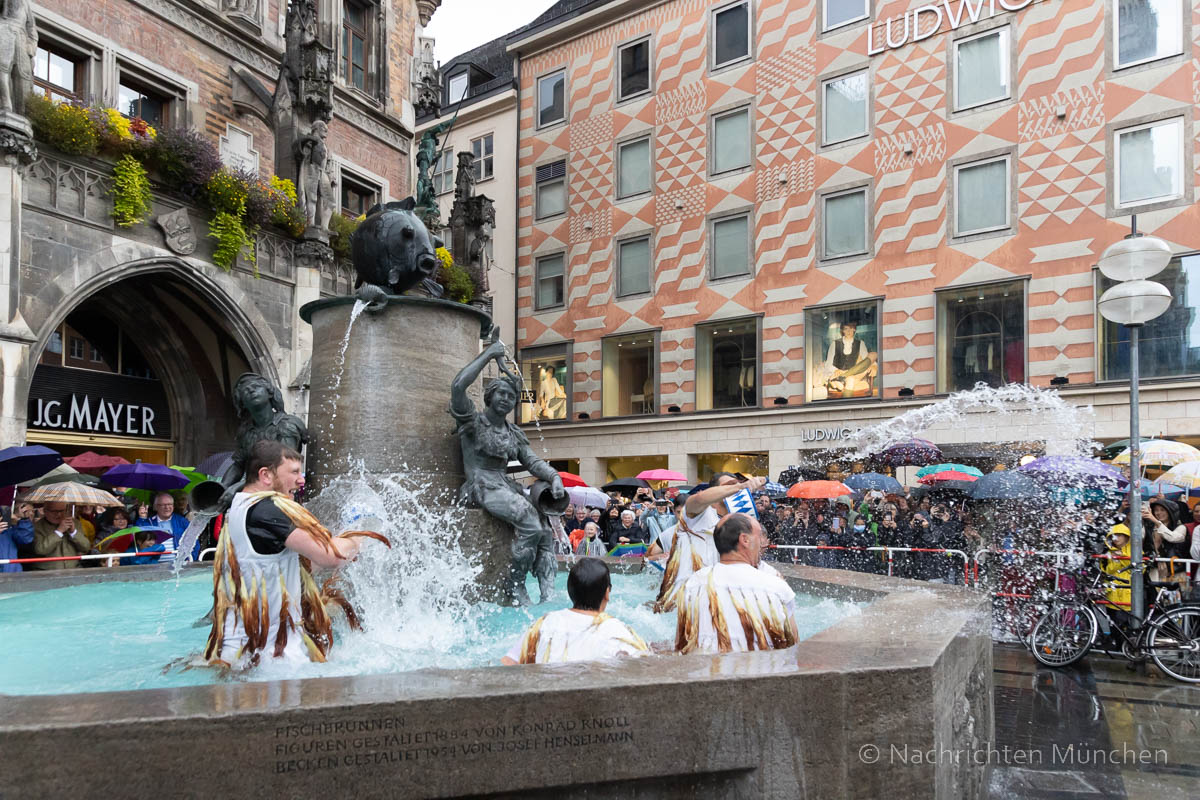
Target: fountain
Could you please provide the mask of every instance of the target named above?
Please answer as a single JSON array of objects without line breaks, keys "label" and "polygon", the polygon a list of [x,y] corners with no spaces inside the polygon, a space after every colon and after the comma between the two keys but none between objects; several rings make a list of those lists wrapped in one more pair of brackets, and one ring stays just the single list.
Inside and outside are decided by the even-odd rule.
[{"label": "fountain", "polygon": [[[169,641],[203,643],[203,631],[190,628],[211,586],[205,563],[185,568],[177,584],[146,571],[93,569],[0,576],[0,627],[28,617],[23,592],[36,592],[48,620],[20,637],[36,641],[20,658],[33,667],[7,679],[21,691],[0,701],[0,747],[22,771],[0,778],[3,797],[150,793],[161,790],[164,773],[186,794],[349,795],[404,797],[515,796],[538,798],[719,796],[744,798],[982,797],[987,763],[967,757],[902,762],[890,750],[984,753],[992,732],[990,601],[967,590],[834,570],[780,564],[779,571],[800,594],[801,643],[787,650],[713,656],[664,654],[625,661],[518,667],[493,667],[514,635],[540,612],[494,604],[511,598],[514,529],[482,508],[464,507],[458,489],[482,469],[497,470],[454,436],[451,403],[460,423],[484,405],[477,369],[458,368],[502,353],[485,312],[439,298],[399,294],[427,277],[429,236],[404,204],[372,210],[392,249],[372,257],[395,262],[362,280],[357,296],[316,300],[301,312],[314,329],[308,463],[315,514],[336,531],[370,522],[387,534],[395,546],[369,550],[345,571],[350,597],[363,611],[364,631],[340,634],[329,662],[285,670],[272,663],[232,680],[209,671],[130,671],[104,686],[58,646],[88,635],[69,626],[80,607],[95,613],[83,628],[125,642],[153,664],[164,661],[163,640],[140,628],[141,617],[112,612],[113,605],[153,609],[164,591],[182,611],[165,626]],[[658,580],[636,560],[611,559],[617,615],[657,642],[670,641],[673,619],[646,611]],[[70,663],[78,682],[39,676]],[[73,753],[69,768],[41,756],[49,751]],[[536,537],[532,519],[519,509],[510,517]],[[98,662],[122,648],[93,647]],[[493,508],[486,491],[466,494]]]}]

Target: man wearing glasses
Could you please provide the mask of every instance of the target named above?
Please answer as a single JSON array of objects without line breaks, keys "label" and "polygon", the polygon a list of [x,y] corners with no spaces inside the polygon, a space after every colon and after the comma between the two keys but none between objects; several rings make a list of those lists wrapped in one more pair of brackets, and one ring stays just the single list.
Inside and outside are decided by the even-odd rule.
[{"label": "man wearing glasses", "polygon": [[[159,560],[159,564],[173,564],[174,555],[181,536],[188,528],[189,520],[182,515],[175,513],[175,500],[169,493],[161,492],[154,497],[149,520],[149,525],[144,527],[158,528],[171,534],[171,539],[163,542],[166,551],[163,557]],[[199,548],[199,541],[191,554],[194,561],[198,558]]]}]

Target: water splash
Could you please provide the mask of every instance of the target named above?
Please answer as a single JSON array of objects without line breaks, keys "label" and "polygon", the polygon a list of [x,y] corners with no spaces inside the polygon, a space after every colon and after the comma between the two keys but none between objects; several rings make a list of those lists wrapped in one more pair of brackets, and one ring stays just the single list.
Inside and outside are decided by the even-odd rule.
[{"label": "water splash", "polygon": [[[505,348],[505,358],[514,373],[519,381],[521,386],[522,398],[527,397],[529,393],[529,389],[519,366],[512,352],[506,345]],[[544,435],[540,423],[540,416],[536,413],[532,415],[535,428],[537,432],[542,451],[544,455],[548,453]]]}]

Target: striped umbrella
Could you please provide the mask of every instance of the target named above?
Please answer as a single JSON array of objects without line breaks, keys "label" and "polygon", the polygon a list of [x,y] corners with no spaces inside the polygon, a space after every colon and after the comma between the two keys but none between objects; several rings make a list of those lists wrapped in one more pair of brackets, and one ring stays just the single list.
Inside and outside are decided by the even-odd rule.
[{"label": "striped umbrella", "polygon": [[977,468],[961,464],[947,463],[943,463],[926,466],[916,472],[918,478],[923,478],[933,474],[948,471],[954,471],[978,478],[983,476],[982,471]]},{"label": "striped umbrella", "polygon": [[1200,495],[1200,461],[1188,461],[1177,465],[1159,476],[1158,480],[1163,483],[1174,485],[1182,488],[1191,496]]},{"label": "striped umbrella", "polygon": [[[1139,449],[1139,461],[1143,467],[1172,467],[1187,462],[1200,460],[1200,450],[1190,445],[1175,441],[1158,439],[1143,442]],[[1130,463],[1131,453],[1131,448],[1127,448],[1113,459],[1113,464],[1125,465]]]},{"label": "striped umbrella", "polygon": [[78,482],[62,482],[37,486],[23,501],[38,504],[53,502],[61,502],[74,505],[89,505],[109,507],[124,507],[123,502],[108,492]]}]

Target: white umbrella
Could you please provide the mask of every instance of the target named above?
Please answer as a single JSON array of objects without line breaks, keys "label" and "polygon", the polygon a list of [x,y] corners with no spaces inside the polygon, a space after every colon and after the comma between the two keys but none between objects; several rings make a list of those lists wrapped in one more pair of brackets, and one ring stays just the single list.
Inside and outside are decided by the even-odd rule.
[{"label": "white umbrella", "polygon": [[566,491],[572,503],[576,506],[589,506],[603,508],[607,507],[609,497],[603,492],[593,487],[580,486],[578,487],[566,487]]},{"label": "white umbrella", "polygon": [[77,474],[79,472],[64,462],[44,474],[27,480],[18,485],[24,487],[31,486],[46,478]]}]

